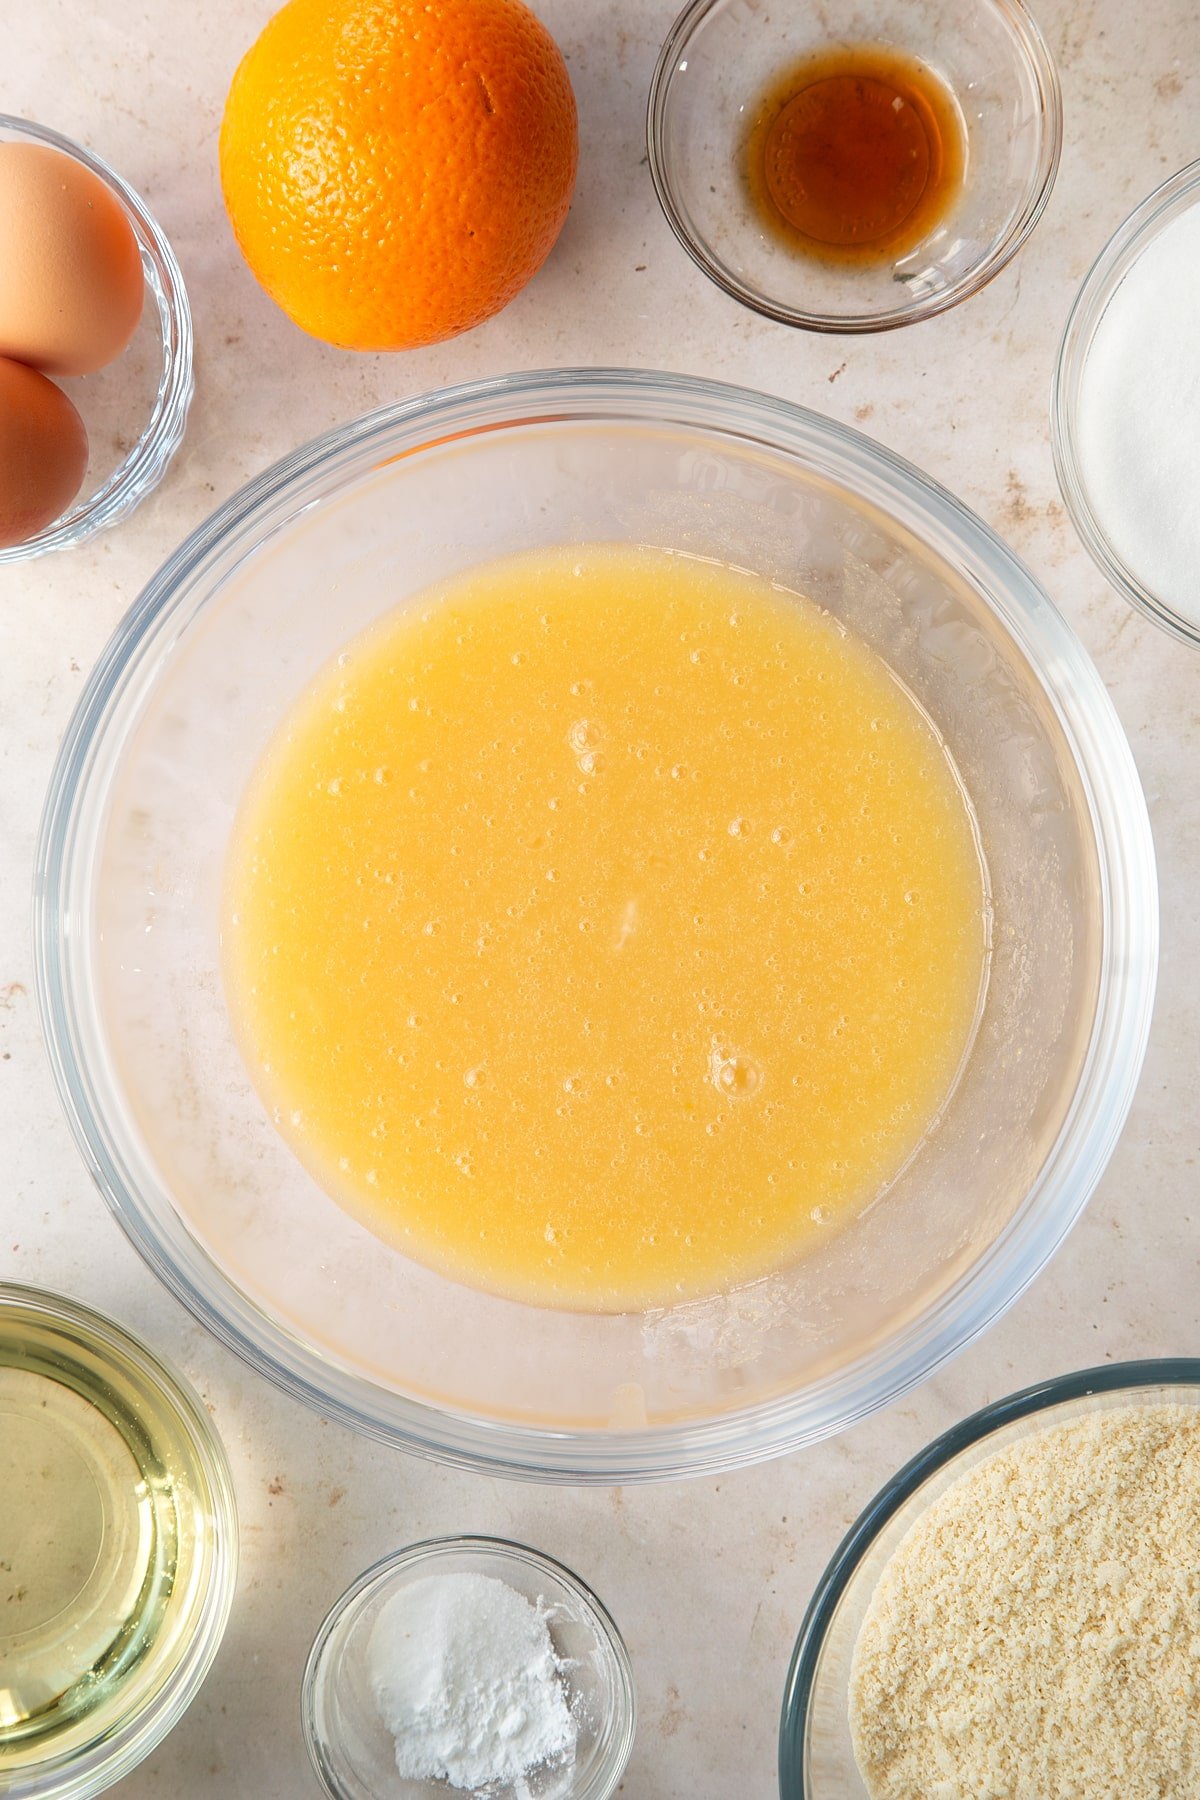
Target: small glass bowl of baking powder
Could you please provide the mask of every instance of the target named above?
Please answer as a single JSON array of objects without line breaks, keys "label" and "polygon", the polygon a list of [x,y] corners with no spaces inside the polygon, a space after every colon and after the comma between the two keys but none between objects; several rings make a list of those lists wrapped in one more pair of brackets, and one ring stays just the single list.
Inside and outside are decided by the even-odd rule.
[{"label": "small glass bowl of baking powder", "polygon": [[1051,406],[1052,444],[1059,485],[1068,511],[1092,559],[1121,596],[1177,638],[1200,647],[1200,451],[1195,412],[1200,356],[1192,314],[1200,257],[1200,161],[1195,161],[1166,180],[1124,220],[1102,251],[1082,284],[1070,312],[1057,358]]},{"label": "small glass bowl of baking powder", "polygon": [[781,1800],[871,1800],[855,1755],[851,1718],[852,1670],[860,1633],[882,1577],[899,1546],[951,1488],[989,1458],[1057,1427],[1070,1427],[1103,1413],[1123,1413],[1132,1408],[1200,1408],[1200,1359],[1158,1359],[1108,1365],[1061,1376],[1009,1396],[973,1414],[934,1441],[887,1482],[858,1518],[825,1570],[805,1616],[792,1657],[784,1695],[779,1740],[779,1789]]},{"label": "small glass bowl of baking powder", "polygon": [[[537,1550],[495,1538],[463,1536],[428,1540],[396,1552],[370,1567],[337,1601],[320,1627],[308,1660],[302,1687],[302,1723],[311,1761],[326,1792],[336,1800],[445,1800],[450,1793],[497,1800],[607,1800],[615,1791],[628,1762],[636,1731],[636,1699],[629,1656],[616,1625],[599,1600],[575,1574]],[[547,1626],[563,1697],[575,1726],[573,1754],[529,1769],[516,1778],[465,1786],[442,1779],[407,1778],[397,1771],[397,1743],[382,1717],[376,1697],[373,1635],[381,1615],[403,1594],[429,1594],[430,1578],[451,1585],[456,1577],[492,1577],[523,1598]]]}]

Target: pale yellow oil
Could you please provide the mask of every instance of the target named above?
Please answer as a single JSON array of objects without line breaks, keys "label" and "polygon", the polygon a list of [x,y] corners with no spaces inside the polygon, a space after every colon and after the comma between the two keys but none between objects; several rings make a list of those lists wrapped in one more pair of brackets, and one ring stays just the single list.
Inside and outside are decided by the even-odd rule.
[{"label": "pale yellow oil", "polygon": [[32,1774],[38,1764],[100,1741],[156,1690],[179,1654],[196,1598],[191,1589],[210,1523],[204,1488],[176,1414],[146,1382],[144,1372],[83,1324],[61,1325],[36,1305],[24,1306],[6,1291],[0,1308],[0,1791]]},{"label": "pale yellow oil", "polygon": [[969,805],[943,744],[910,695],[869,648],[809,602],[746,573],[652,549],[567,546],[483,567],[379,623],[319,678],[280,730],[243,804],[230,856],[225,920],[227,993],[250,1067],[281,1130],[328,1190],[384,1237],[460,1279],[542,1304],[609,1310],[658,1304],[755,1278],[796,1258],[876,1197],[920,1141],[951,1089],[973,1029],[985,971],[985,877]]}]

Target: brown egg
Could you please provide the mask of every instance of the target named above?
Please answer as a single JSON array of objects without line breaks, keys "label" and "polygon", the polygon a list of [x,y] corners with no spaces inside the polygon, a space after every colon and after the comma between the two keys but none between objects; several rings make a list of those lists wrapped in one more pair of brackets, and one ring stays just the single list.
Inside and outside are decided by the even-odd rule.
[{"label": "brown egg", "polygon": [[138,326],[144,298],[144,279],[137,240],[126,211],[108,185],[69,156],[50,147],[24,142],[0,142],[0,353],[56,375],[93,373],[120,354]]},{"label": "brown egg", "polygon": [[88,463],[88,444],[84,425],[74,405],[51,380],[25,364],[0,357],[0,549],[23,543],[52,523],[66,510],[81,488]]}]

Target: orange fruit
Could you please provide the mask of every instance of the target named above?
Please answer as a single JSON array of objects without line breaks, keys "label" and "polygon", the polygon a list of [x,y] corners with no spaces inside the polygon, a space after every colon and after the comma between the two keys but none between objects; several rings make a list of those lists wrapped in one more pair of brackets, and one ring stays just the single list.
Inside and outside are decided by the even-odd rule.
[{"label": "orange fruit", "polygon": [[567,68],[554,40],[521,0],[288,0],[244,57],[230,87],[220,137],[220,170],[226,205],[241,251],[263,288],[301,328],[331,343],[364,351],[428,345],[471,328],[501,310],[545,261],[567,215],[578,159],[577,115]]}]

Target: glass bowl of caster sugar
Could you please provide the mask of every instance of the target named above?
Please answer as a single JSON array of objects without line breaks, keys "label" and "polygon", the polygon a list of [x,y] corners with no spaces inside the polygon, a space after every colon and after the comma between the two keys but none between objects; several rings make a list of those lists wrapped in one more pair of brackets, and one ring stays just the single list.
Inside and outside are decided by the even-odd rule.
[{"label": "glass bowl of caster sugar", "polygon": [[367,1571],[335,1604],[318,1633],[305,1673],[302,1706],[306,1742],[318,1777],[333,1800],[421,1800],[450,1793],[496,1800],[608,1800],[626,1768],[635,1733],[635,1698],[628,1656],[617,1628],[599,1601],[574,1574],[535,1550],[492,1538],[460,1537],[426,1541],[394,1554]]},{"label": "glass bowl of caster sugar", "polygon": [[788,1678],[780,1734],[780,1800],[977,1800],[986,1795],[1019,1800],[1192,1800],[1200,1791],[1200,1712],[1195,1640],[1200,1593],[1200,1359],[1135,1362],[1065,1375],[1000,1401],[951,1429],[888,1482],[856,1522],[823,1576],[801,1629]]},{"label": "glass bowl of caster sugar", "polygon": [[1200,166],[1197,160],[1164,182],[1122,223],[1086,277],[1073,306],[1059,352],[1052,403],[1052,436],[1058,480],[1069,512],[1089,552],[1110,582],[1127,600],[1181,640],[1200,646],[1200,330]]}]

